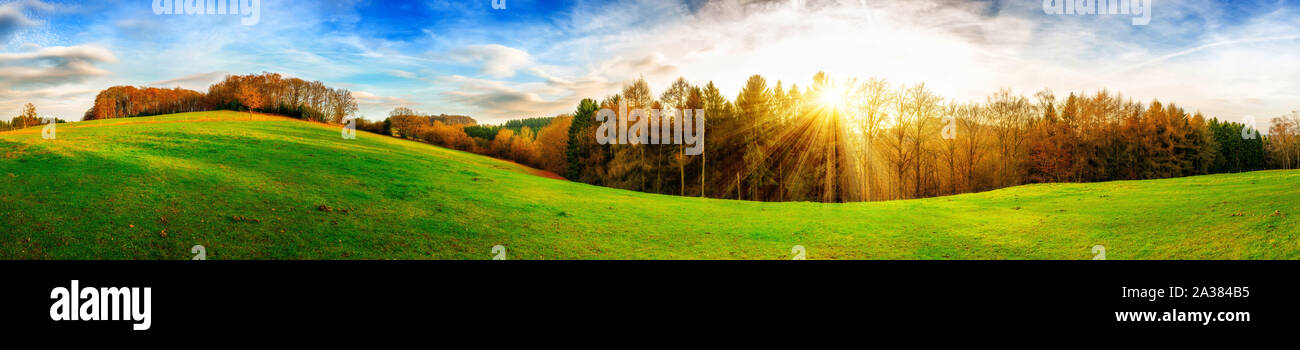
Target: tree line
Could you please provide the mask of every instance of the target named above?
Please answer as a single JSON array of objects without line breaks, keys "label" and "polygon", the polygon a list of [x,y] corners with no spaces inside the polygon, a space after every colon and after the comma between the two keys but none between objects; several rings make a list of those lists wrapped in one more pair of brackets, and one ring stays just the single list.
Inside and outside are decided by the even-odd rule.
[{"label": "tree line", "polygon": [[244,75],[228,75],[221,81],[210,86],[206,94],[177,87],[170,89],[148,87],[116,86],[104,90],[97,94],[93,106],[83,115],[83,120],[134,117],[225,109],[279,114],[301,119],[330,123],[339,123],[358,111],[356,100],[346,88],[329,88],[319,81],[306,81],[302,79],[284,77],[277,73],[263,73]]},{"label": "tree line", "polygon": [[549,125],[555,119],[552,117],[532,117],[534,118],[515,119],[509,120],[500,125],[472,125],[464,127],[466,132],[469,136],[490,140],[493,140],[498,133],[503,129],[509,129],[516,134],[521,133],[525,127],[534,130],[539,130]]},{"label": "tree line", "polygon": [[569,124],[573,117],[563,116],[544,118],[530,118],[511,120],[499,125],[478,125],[474,119],[466,116],[434,115],[421,113],[406,107],[399,107],[392,110],[387,118],[381,121],[370,121],[363,118],[357,120],[356,129],[364,131],[430,143],[449,148],[491,156],[562,174],[567,164],[564,158],[568,137]]},{"label": "tree line", "polygon": [[[49,122],[50,117],[39,117],[35,105],[31,103],[26,103],[22,108],[21,112],[7,121],[0,118],[0,131],[16,130],[45,124]],[[56,123],[67,123],[62,119],[54,118]]]},{"label": "tree line", "polygon": [[[833,202],[906,199],[982,191],[1036,182],[1083,182],[1161,178],[1278,168],[1294,169],[1300,164],[1299,117],[1274,118],[1267,135],[1239,122],[1224,121],[1189,112],[1172,103],[1134,101],[1114,92],[1070,93],[1062,99],[1047,89],[1026,97],[1003,89],[976,103],[946,101],[923,84],[896,86],[883,79],[833,81],[820,72],[808,87],[773,85],[760,75],[751,76],[733,100],[721,95],[711,81],[701,88],[679,77],[656,98],[643,78],[627,84],[620,93],[599,100],[584,99],[575,111],[567,151],[566,177],[575,181],[646,192],[763,201],[810,201]],[[623,100],[632,108],[702,108],[707,118],[706,149],[702,156],[684,156],[679,145],[596,145],[594,111],[617,106]]]}]

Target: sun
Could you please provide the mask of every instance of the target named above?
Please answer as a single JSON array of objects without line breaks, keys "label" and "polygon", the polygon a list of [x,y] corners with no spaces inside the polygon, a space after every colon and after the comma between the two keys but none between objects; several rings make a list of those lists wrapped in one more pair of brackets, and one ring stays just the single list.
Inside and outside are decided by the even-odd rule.
[{"label": "sun", "polygon": [[826,108],[841,109],[845,106],[845,90],[841,87],[837,85],[828,85],[821,92],[821,94],[818,98],[818,102]]}]

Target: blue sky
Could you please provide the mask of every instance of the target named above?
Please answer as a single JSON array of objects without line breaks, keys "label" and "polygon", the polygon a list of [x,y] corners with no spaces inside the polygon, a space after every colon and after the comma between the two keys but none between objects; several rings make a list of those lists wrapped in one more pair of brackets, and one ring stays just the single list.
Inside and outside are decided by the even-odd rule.
[{"label": "blue sky", "polygon": [[156,15],[151,0],[104,1],[0,0],[0,115],[16,114],[22,103],[34,102],[44,114],[75,120],[91,105],[95,92],[113,85],[180,86],[201,91],[224,75],[271,71],[351,89],[360,102],[362,115],[375,118],[400,105],[431,113],[467,114],[485,122],[570,112],[580,98],[608,96],[630,79],[645,77],[657,91],[680,75],[699,85],[711,81],[733,96],[747,76],[757,73],[788,84],[806,85],[817,70],[839,79],[881,77],[898,84],[924,83],[953,100],[978,100],[1003,87],[1028,95],[1046,87],[1058,92],[1116,90],[1136,99],[1157,98],[1234,121],[1248,115],[1268,118],[1300,108],[1300,4],[1286,1],[1153,1],[1149,25],[1134,26],[1131,15],[1055,15],[1044,13],[1042,1],[541,1],[507,0],[505,10],[493,10],[491,0],[453,1],[259,1],[259,22],[242,26],[239,15]]}]

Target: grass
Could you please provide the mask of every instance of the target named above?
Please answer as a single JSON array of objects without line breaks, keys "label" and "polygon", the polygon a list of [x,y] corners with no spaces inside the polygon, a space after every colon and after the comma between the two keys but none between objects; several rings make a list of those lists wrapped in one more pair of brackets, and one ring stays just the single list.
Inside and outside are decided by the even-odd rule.
[{"label": "grass", "polygon": [[1037,184],[973,194],[915,200],[847,204],[750,202],[653,195],[568,182],[536,175],[536,170],[473,154],[361,132],[355,140],[342,140],[339,128],[272,116],[221,111],[60,124],[56,140],[42,140],[38,128],[0,133],[0,259],[189,259],[191,245],[205,245],[208,259],[489,259],[493,245],[506,245],[509,259],[789,259],[792,245],[806,246],[808,259],[1091,259],[1093,245],[1105,245],[1108,259],[1300,259],[1300,171],[1270,171],[1158,180],[1079,184]]}]

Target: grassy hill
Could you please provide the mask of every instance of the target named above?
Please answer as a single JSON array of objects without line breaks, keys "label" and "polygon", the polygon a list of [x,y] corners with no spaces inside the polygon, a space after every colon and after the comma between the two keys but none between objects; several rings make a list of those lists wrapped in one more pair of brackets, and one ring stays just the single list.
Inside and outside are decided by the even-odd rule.
[{"label": "grassy hill", "polygon": [[506,245],[509,259],[789,259],[792,245],[804,245],[809,259],[1091,259],[1093,245],[1105,245],[1108,259],[1300,259],[1300,171],[1272,171],[1149,181],[1029,185],[983,193],[917,200],[845,204],[748,202],[653,195],[580,184],[539,176],[536,170],[481,156],[365,133],[354,140],[342,140],[339,128],[278,117],[222,111],[59,124],[56,140],[42,140],[38,128],[0,133],[0,259],[190,259],[190,246],[204,244],[209,259],[489,259],[493,245]]}]

